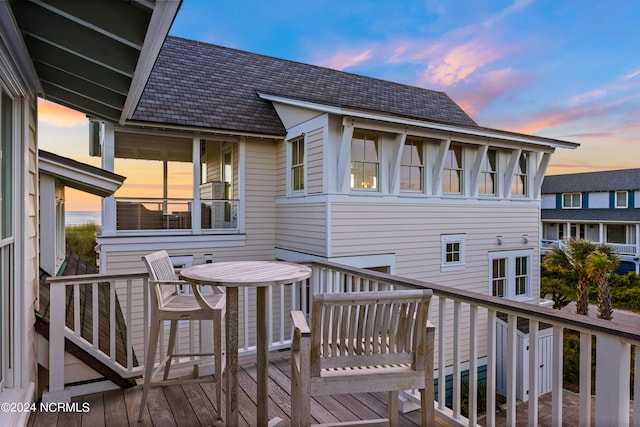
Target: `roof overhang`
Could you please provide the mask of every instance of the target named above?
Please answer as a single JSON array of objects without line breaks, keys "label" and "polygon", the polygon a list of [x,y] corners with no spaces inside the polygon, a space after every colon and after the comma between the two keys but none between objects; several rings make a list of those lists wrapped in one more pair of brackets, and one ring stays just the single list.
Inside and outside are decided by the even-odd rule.
[{"label": "roof overhang", "polygon": [[517,133],[481,127],[472,127],[420,120],[392,115],[388,115],[378,112],[364,111],[347,107],[322,104],[270,94],[258,93],[260,98],[273,103],[279,103],[331,114],[341,115],[347,118],[352,118],[383,122],[387,122],[393,125],[397,125],[419,129],[427,129],[450,135],[454,138],[459,137],[482,140],[499,141],[548,147],[552,149],[559,148],[576,149],[581,144],[561,140]]},{"label": "roof overhang", "polygon": [[65,186],[103,197],[110,196],[120,187],[126,178],[99,168],[64,157],[43,150],[39,150],[38,154],[39,172],[50,175],[60,180]]},{"label": "roof overhang", "polygon": [[71,1],[33,0],[14,0],[11,4],[11,9],[37,72],[44,98],[99,119],[122,123],[132,115],[154,63],[180,6],[182,0],[153,0]]}]

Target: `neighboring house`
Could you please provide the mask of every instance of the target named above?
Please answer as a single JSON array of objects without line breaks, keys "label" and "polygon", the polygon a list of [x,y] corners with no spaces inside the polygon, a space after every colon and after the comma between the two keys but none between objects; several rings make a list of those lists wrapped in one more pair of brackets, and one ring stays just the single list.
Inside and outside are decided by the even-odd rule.
[{"label": "neighboring house", "polygon": [[[35,398],[38,351],[36,346],[35,313],[38,307],[39,259],[39,221],[37,96],[42,96],[95,117],[116,122],[123,121],[129,117],[148,76],[149,71],[179,7],[180,1],[146,2],[92,2],[88,7],[78,2],[58,2],[15,1],[0,3],[0,177],[0,402],[31,402]],[[24,425],[29,412],[0,412],[0,425]]]},{"label": "neighboring house", "polygon": [[[104,123],[101,139],[102,167],[126,175],[126,170],[115,167],[126,160],[129,170],[142,169],[161,184],[156,188],[128,186],[129,179],[114,196],[103,200],[103,224],[98,240],[100,271],[112,274],[140,270],[142,254],[166,248],[179,265],[238,259],[328,260],[536,304],[539,300],[540,187],[553,151],[558,148],[574,149],[576,143],[480,127],[444,93],[168,36],[132,117],[123,127]],[[437,322],[438,310],[434,307],[432,318]]]},{"label": "neighboring house", "polygon": [[594,242],[605,243],[613,247],[621,260],[620,272],[640,272],[640,169],[628,169],[607,171],[545,176],[542,187],[542,206],[541,213],[543,248],[559,244],[571,238],[584,239]]}]

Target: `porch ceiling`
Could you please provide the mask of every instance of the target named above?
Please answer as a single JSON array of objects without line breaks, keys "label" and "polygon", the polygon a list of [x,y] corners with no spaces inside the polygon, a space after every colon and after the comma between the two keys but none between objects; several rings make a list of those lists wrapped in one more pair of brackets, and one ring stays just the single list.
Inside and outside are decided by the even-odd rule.
[{"label": "porch ceiling", "polygon": [[37,72],[43,89],[45,98],[95,117],[115,122],[123,122],[132,112],[138,100],[158,53],[179,8],[182,0],[120,0],[106,1],[92,0],[80,1],[14,0],[11,5],[13,13]]},{"label": "porch ceiling", "polygon": [[168,161],[179,162],[192,162],[193,158],[192,155],[193,143],[193,139],[155,135],[136,134],[123,132],[116,132],[115,137],[115,158]]}]

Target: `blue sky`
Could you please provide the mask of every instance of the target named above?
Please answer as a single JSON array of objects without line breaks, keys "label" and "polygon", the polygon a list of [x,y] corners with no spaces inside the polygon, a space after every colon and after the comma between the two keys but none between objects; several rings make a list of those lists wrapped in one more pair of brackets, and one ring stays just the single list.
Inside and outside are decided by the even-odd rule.
[{"label": "blue sky", "polygon": [[[638,143],[640,139],[640,2],[619,0],[605,2],[591,1],[510,0],[504,1],[450,0],[395,1],[333,0],[297,1],[237,1],[185,0],[169,34],[272,56],[309,63],[446,92],[483,126],[569,140],[582,144],[577,150],[559,150],[550,163],[549,174],[640,167]],[[41,106],[40,147],[86,161],[88,130],[83,116],[67,122]]]}]

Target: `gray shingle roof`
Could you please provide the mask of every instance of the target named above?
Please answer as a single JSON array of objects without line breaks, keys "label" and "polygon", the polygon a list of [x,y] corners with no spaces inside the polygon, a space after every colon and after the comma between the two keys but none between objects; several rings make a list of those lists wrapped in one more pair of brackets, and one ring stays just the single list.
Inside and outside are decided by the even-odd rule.
[{"label": "gray shingle roof", "polygon": [[640,209],[634,208],[616,209],[595,208],[597,209],[541,209],[541,219],[548,221],[592,221],[605,222],[609,221],[614,222],[640,222]]},{"label": "gray shingle roof", "polygon": [[586,192],[609,191],[630,191],[640,189],[640,168],[635,169],[617,170],[570,174],[545,176],[542,185],[542,194],[547,194],[571,192]]},{"label": "gray shingle roof", "polygon": [[162,49],[134,114],[131,120],[283,136],[285,130],[271,103],[259,98],[258,92],[328,105],[372,111],[427,121],[477,127],[476,123],[444,93],[305,64],[169,36]]}]

